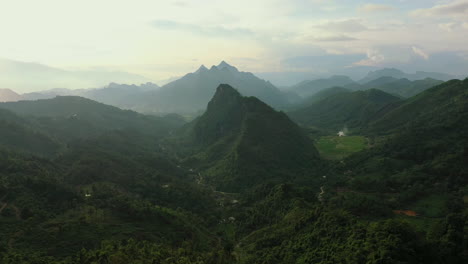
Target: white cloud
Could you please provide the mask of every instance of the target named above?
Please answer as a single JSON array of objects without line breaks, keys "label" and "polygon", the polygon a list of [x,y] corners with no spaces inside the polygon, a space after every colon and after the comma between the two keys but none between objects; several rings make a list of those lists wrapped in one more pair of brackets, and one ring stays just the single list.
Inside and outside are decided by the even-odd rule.
[{"label": "white cloud", "polygon": [[429,58],[429,55],[421,49],[413,46],[412,49],[413,52],[417,55],[426,60],[430,59]]},{"label": "white cloud", "polygon": [[368,3],[370,4],[365,4],[361,6],[360,6],[358,10],[361,12],[370,13],[381,12],[385,12],[394,10],[395,8],[389,5],[375,4],[374,4]]},{"label": "white cloud", "polygon": [[411,14],[415,16],[427,17],[442,16],[450,16],[463,17],[465,20],[468,13],[468,0],[456,0],[449,3],[436,5],[430,8],[414,10]]},{"label": "white cloud", "polygon": [[194,34],[198,34],[206,36],[223,37],[233,37],[250,36],[254,33],[248,29],[244,28],[240,28],[234,27],[230,28],[221,26],[203,26],[195,24],[187,23],[183,23],[175,21],[169,20],[156,20],[151,23],[154,28],[165,30],[178,30],[188,32]]},{"label": "white cloud", "polygon": [[385,60],[385,56],[382,54],[377,50],[373,49],[369,49],[367,52],[367,59],[366,59],[353,63],[353,65],[358,66],[378,66],[382,64]]},{"label": "white cloud", "polygon": [[362,20],[360,19],[352,18],[354,19],[349,19],[339,20],[329,21],[315,26],[316,28],[326,30],[338,32],[359,32],[367,30],[368,28],[362,24]]},{"label": "white cloud", "polygon": [[442,23],[438,25],[439,27],[440,28],[445,31],[449,32],[453,32],[457,26],[457,23],[451,22],[447,23]]},{"label": "white cloud", "polygon": [[352,41],[357,40],[356,38],[352,37],[342,34],[339,34],[335,35],[330,35],[315,37],[312,38],[312,40],[323,42],[335,42]]}]

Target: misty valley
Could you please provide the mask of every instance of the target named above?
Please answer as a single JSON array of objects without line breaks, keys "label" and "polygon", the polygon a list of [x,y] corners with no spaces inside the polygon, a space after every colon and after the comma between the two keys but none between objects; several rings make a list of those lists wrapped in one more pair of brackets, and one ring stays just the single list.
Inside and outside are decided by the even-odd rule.
[{"label": "misty valley", "polygon": [[468,79],[455,79],[441,74],[426,72],[411,75],[395,69],[372,71],[359,81],[340,75],[306,81],[281,89],[249,72],[242,72],[224,61],[208,69],[204,66],[161,87],[155,84],[129,85],[112,83],[102,88],[73,90],[57,89],[19,94],[10,89],[0,90],[0,250],[0,264],[185,263],[380,263],[467,263],[468,259]]}]

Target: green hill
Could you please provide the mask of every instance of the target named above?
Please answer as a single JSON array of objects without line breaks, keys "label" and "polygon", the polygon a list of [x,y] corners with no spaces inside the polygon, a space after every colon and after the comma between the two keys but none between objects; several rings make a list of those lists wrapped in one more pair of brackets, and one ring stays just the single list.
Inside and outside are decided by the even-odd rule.
[{"label": "green hill", "polygon": [[72,96],[59,96],[52,99],[45,99],[33,101],[22,101],[16,102],[0,103],[0,108],[7,109],[35,123],[37,127],[45,131],[50,135],[63,141],[67,142],[74,139],[95,137],[106,131],[112,130],[131,129],[147,134],[164,135],[179,125],[181,122],[170,117],[160,117],[143,115],[129,110],[124,110],[80,97]]},{"label": "green hill", "polygon": [[372,89],[365,91],[359,91],[353,92],[343,91],[313,103],[307,107],[293,111],[288,113],[291,118],[303,125],[316,127],[328,130],[332,132],[336,132],[346,127],[352,130],[362,128],[369,122],[377,118],[395,106],[401,100],[397,97],[378,90]]},{"label": "green hill", "polygon": [[467,80],[461,81],[455,80],[444,83],[406,100],[397,108],[389,112],[384,116],[370,125],[369,131],[382,134],[387,134],[401,130],[409,126],[415,126],[416,123],[423,125],[420,129],[425,129],[438,123],[440,125],[450,123],[452,126],[457,121],[461,121],[463,116],[460,115],[466,110],[466,90]]},{"label": "green hill", "polygon": [[312,143],[299,127],[295,124],[282,112],[278,112],[254,97],[243,97],[235,89],[228,85],[220,85],[209,104],[205,113],[195,121],[191,133],[192,142],[200,147],[200,152],[192,158],[191,163],[196,164],[205,164],[201,168],[204,179],[222,190],[239,191],[263,182],[276,182],[306,177],[320,165],[318,154]]},{"label": "green hill", "polygon": [[393,94],[404,98],[408,98],[420,93],[421,92],[439,84],[443,83],[443,81],[427,78],[420,80],[415,80],[411,81],[405,78],[399,79],[392,77],[384,76],[368,82],[363,84],[353,84],[344,87],[354,90],[363,90],[372,89],[372,88],[381,90],[390,94]]},{"label": "green hill", "polygon": [[349,170],[347,177],[352,180],[346,181],[349,187],[360,192],[373,193],[387,193],[391,202],[387,204],[392,207],[415,210],[419,215],[436,218],[445,217],[450,208],[460,210],[464,206],[458,207],[448,207],[449,200],[454,200],[462,204],[462,197],[466,194],[468,163],[468,142],[465,132],[468,128],[467,120],[468,116],[468,81],[452,80],[430,89],[416,96],[406,100],[402,105],[389,112],[383,117],[369,125],[369,129],[365,132],[370,136],[379,136],[380,140],[374,147],[354,155],[345,161],[343,171]]}]

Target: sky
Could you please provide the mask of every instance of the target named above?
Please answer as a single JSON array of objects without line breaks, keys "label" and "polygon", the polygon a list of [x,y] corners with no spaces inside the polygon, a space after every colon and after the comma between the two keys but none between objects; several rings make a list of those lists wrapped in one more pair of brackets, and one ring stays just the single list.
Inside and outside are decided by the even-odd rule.
[{"label": "sky", "polygon": [[144,76],[152,80],[162,80],[194,71],[202,64],[210,66],[224,60],[244,71],[259,72],[307,72],[312,74],[323,75],[375,67],[396,67],[409,72],[420,70],[441,72],[462,75],[468,72],[468,0],[378,0],[374,1],[342,0],[240,0],[233,1],[207,0],[35,0],[0,0],[0,59],[38,63],[66,70],[122,71]]}]

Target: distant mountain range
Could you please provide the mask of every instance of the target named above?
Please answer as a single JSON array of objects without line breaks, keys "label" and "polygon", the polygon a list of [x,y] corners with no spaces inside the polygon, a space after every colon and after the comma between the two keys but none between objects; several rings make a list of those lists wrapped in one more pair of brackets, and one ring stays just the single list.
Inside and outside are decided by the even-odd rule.
[{"label": "distant mountain range", "polygon": [[387,68],[383,69],[369,72],[364,78],[358,81],[358,82],[362,84],[367,83],[382,77],[392,77],[397,79],[401,79],[405,78],[411,81],[424,79],[428,78],[440,80],[445,81],[456,78],[456,76],[451,75],[442,73],[417,71],[416,73],[410,74],[404,72],[400,70],[393,68]]},{"label": "distant mountain range", "polygon": [[54,88],[65,88],[74,89],[100,87],[112,82],[123,83],[145,83],[150,81],[149,79],[139,75],[120,71],[114,71],[94,70],[78,71],[64,70],[37,63],[22,62],[18,61],[4,59],[0,59],[0,85],[6,88],[9,88],[19,93],[24,93],[33,90],[46,90]]},{"label": "distant mountain range", "polygon": [[22,99],[29,100],[52,98],[58,95],[75,95],[84,97],[104,103],[127,109],[131,109],[139,112],[152,113],[193,113],[201,111],[205,108],[212,95],[219,84],[224,83],[239,87],[239,91],[248,96],[255,96],[271,105],[275,107],[281,107],[300,99],[296,94],[288,92],[282,92],[269,82],[260,79],[251,73],[247,72],[243,72],[223,61],[218,66],[213,66],[209,69],[202,65],[199,69],[165,85],[160,87],[152,83],[148,83],[137,86],[137,85],[118,84],[112,83],[104,88],[71,90],[67,89],[56,89],[33,93],[23,94]]},{"label": "distant mountain range", "polygon": [[445,74],[425,72],[417,72],[414,74],[408,74],[396,69],[383,69],[381,70],[369,72],[366,77],[356,82],[346,76],[332,76],[328,78],[305,81],[291,87],[290,90],[305,98],[312,96],[325,89],[333,87],[343,87],[352,90],[366,90],[374,88],[402,97],[407,98],[417,94],[429,88],[439,84],[446,80],[452,79],[456,77]]},{"label": "distant mountain range", "polygon": [[[355,91],[359,90],[378,89],[403,98],[411,97],[429,88],[439,84],[444,80],[452,78],[454,76],[439,73],[419,72],[412,74],[408,74],[396,69],[384,69],[370,72],[366,77],[357,82],[346,76],[340,75],[302,82],[286,90],[280,90],[268,81],[263,80],[248,72],[241,72],[235,67],[223,61],[219,65],[208,68],[202,65],[197,71],[188,74],[161,87],[153,83],[149,82],[139,85],[132,85],[112,83],[101,88],[91,89],[54,89],[31,93],[25,93],[20,97],[16,96],[9,91],[9,96],[0,94],[0,100],[7,101],[44,99],[67,95],[80,96],[103,103],[143,113],[161,114],[170,113],[178,113],[192,116],[201,113],[209,101],[217,86],[222,83],[228,84],[238,89],[243,95],[256,97],[273,107],[279,109],[293,109],[292,105],[305,104],[312,99],[308,98],[327,88],[340,87]],[[32,64],[34,71],[38,68],[45,72],[57,72],[54,70],[47,70],[44,66]]]},{"label": "distant mountain range", "polygon": [[346,76],[334,76],[324,79],[320,79],[308,81],[304,81],[292,87],[290,89],[302,97],[306,97],[314,94],[324,89],[332,87],[341,87],[356,83],[352,79]]},{"label": "distant mountain range", "polygon": [[101,88],[93,89],[78,89],[74,90],[66,89],[54,89],[31,93],[22,94],[21,99],[26,100],[50,99],[58,96],[80,96],[103,103],[127,109],[134,107],[133,102],[138,101],[141,94],[147,92],[159,89],[160,87],[153,83],[149,82],[141,85],[132,85],[112,83]]},{"label": "distant mountain range", "polygon": [[248,72],[243,72],[223,61],[218,66],[213,66],[209,69],[202,65],[197,71],[188,74],[179,79],[165,85],[158,90],[149,92],[144,95],[134,109],[145,112],[153,111],[158,112],[179,112],[192,113],[198,111],[203,110],[218,86],[222,83],[228,84],[238,88],[241,93],[248,96],[254,96],[275,107],[280,107],[288,104],[288,101],[284,93],[279,90],[269,82],[263,80]]}]

